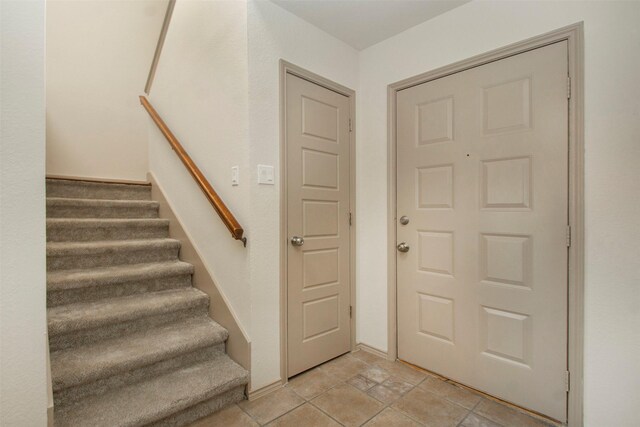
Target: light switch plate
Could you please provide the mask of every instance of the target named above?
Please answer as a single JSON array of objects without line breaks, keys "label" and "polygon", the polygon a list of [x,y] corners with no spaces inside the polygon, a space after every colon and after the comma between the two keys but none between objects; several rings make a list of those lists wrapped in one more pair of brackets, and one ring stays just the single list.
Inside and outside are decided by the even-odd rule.
[{"label": "light switch plate", "polygon": [[275,181],[274,174],[274,167],[269,165],[258,165],[258,184],[274,185]]},{"label": "light switch plate", "polygon": [[239,166],[232,166],[231,169],[231,180],[232,186],[238,186],[239,184]]}]

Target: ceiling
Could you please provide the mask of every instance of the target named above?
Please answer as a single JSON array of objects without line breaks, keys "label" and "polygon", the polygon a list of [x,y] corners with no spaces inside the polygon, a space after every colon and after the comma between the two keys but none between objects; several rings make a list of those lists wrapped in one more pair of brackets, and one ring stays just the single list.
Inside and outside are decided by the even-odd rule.
[{"label": "ceiling", "polygon": [[471,0],[271,0],[276,4],[359,50],[364,49],[414,26],[466,3]]}]

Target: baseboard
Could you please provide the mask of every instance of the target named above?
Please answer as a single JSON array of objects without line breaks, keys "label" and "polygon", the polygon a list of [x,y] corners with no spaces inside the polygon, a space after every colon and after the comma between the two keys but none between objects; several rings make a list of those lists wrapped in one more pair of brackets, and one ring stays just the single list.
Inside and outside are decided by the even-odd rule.
[{"label": "baseboard", "polygon": [[283,382],[279,379],[272,383],[260,388],[256,390],[252,390],[248,391],[248,400],[255,400],[278,390],[284,386]]},{"label": "baseboard", "polygon": [[358,343],[356,346],[357,349],[368,352],[375,355],[385,359],[388,359],[388,353],[368,345],[363,343]]},{"label": "baseboard", "polygon": [[101,183],[125,184],[136,185],[149,185],[148,181],[137,180],[117,179],[106,178],[88,177],[71,176],[63,175],[59,175],[47,174],[46,177],[48,179],[59,179],[64,180],[79,181]]},{"label": "baseboard", "polygon": [[203,257],[195,247],[191,238],[168,201],[163,190],[153,174],[149,171],[148,179],[152,186],[152,199],[160,203],[159,217],[170,220],[169,233],[170,237],[181,241],[180,259],[193,265],[195,269],[193,276],[193,286],[206,293],[210,297],[209,316],[228,331],[229,337],[226,343],[226,350],[229,357],[249,371],[251,366],[251,341],[242,327],[227,299],[215,282],[211,273],[202,261]]},{"label": "baseboard", "polygon": [[47,427],[54,427],[54,408],[52,378],[51,374],[50,351],[48,333],[45,333],[46,358],[47,380]]},{"label": "baseboard", "polygon": [[53,405],[47,407],[47,427],[54,427],[54,410]]}]

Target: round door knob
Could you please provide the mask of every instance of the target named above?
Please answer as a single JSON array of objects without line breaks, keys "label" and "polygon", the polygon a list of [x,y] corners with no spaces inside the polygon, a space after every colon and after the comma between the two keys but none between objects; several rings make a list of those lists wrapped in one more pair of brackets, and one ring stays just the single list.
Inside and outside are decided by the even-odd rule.
[{"label": "round door knob", "polygon": [[409,218],[405,215],[400,218],[399,221],[401,225],[407,225],[409,222]]},{"label": "round door knob", "polygon": [[291,239],[291,244],[294,246],[302,246],[304,243],[304,237],[294,236]]},{"label": "round door knob", "polygon": [[409,251],[410,250],[410,246],[406,243],[404,241],[397,245],[398,252],[399,251],[405,253]]}]

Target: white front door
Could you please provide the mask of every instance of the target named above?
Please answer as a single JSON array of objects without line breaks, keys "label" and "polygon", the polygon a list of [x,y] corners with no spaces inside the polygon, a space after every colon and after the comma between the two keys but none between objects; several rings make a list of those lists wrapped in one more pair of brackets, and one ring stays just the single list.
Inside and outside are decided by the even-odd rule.
[{"label": "white front door", "polygon": [[500,398],[564,422],[566,418],[567,321],[568,127],[568,51],[566,42],[560,42],[402,90],[397,95],[397,218],[408,217],[408,224],[397,223],[397,243],[406,242],[409,252],[397,252],[398,338],[399,358]]},{"label": "white front door", "polygon": [[350,313],[350,162],[350,99],[345,96],[288,73],[286,79],[287,198],[288,264],[288,356],[288,377],[292,376],[349,351],[351,346]]}]

